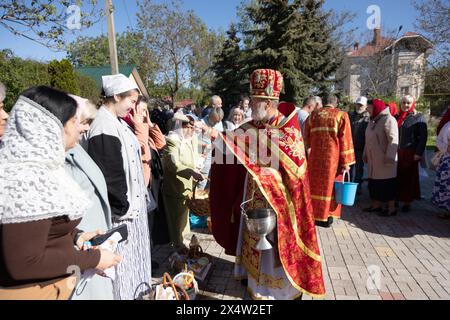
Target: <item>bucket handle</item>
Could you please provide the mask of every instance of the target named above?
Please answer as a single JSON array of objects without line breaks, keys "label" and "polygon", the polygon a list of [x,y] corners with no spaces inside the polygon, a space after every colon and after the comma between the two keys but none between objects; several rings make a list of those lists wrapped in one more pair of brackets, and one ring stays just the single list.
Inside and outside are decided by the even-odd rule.
[{"label": "bucket handle", "polygon": [[243,214],[247,213],[246,212],[245,208],[245,204],[253,200],[254,199],[255,189],[252,194],[251,198],[245,201],[240,204],[241,212]]},{"label": "bucket handle", "polygon": [[345,177],[347,174],[348,182],[350,182],[350,178],[349,171],[345,170],[347,171],[344,171],[342,178],[342,183],[343,183],[347,182],[345,181]]}]

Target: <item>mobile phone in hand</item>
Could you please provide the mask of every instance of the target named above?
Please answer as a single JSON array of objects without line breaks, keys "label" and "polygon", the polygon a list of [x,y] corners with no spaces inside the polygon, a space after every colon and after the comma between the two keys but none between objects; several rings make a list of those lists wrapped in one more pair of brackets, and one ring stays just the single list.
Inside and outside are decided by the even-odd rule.
[{"label": "mobile phone in hand", "polygon": [[128,236],[128,231],[126,223],[121,225],[107,231],[105,234],[96,236],[90,240],[92,246],[98,246],[100,245],[116,232],[119,232],[122,237],[122,238],[119,242],[119,243],[124,241],[127,240]]}]

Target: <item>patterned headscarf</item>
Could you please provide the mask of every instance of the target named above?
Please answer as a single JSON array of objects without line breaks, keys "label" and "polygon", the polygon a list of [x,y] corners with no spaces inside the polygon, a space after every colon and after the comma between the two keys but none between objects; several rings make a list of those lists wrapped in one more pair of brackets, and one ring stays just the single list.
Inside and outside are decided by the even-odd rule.
[{"label": "patterned headscarf", "polygon": [[401,107],[400,108],[400,114],[397,121],[398,123],[398,127],[400,128],[408,115],[408,114],[413,113],[414,114],[416,101],[414,97],[410,95],[405,95],[402,100],[402,104],[405,99],[412,99],[412,104],[409,110],[405,112],[403,111]]},{"label": "patterned headscarf", "polygon": [[60,216],[68,216],[72,221],[81,218],[90,204],[89,200],[77,184],[64,170],[65,152],[62,123],[50,112],[35,102],[21,95],[12,110],[6,131],[0,149],[0,224],[18,223],[48,219]]}]

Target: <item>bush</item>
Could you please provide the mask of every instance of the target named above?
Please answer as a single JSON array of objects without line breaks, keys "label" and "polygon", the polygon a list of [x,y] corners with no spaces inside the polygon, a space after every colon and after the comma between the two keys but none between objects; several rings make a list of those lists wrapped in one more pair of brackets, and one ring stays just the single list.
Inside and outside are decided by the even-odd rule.
[{"label": "bush", "polygon": [[76,74],[77,81],[79,88],[79,95],[84,98],[86,98],[93,102],[95,105],[99,102],[101,91],[94,80],[93,79],[89,77],[76,72],[75,74]]},{"label": "bush", "polygon": [[80,95],[80,90],[76,74],[71,64],[67,59],[64,59],[60,61],[55,60],[51,61],[48,67],[48,72],[50,76],[50,85],[53,87],[72,94],[76,95]]},{"label": "bush", "polygon": [[16,101],[20,93],[31,86],[42,85],[50,85],[50,79],[47,68],[47,65],[36,61],[22,59],[14,56],[10,50],[4,50],[0,52],[0,81],[3,82],[7,89],[6,97],[4,102],[6,111],[10,110]]},{"label": "bush", "polygon": [[97,86],[94,80],[86,76],[80,75],[74,72],[73,68],[68,60],[57,61],[53,61],[49,64],[42,63],[37,61],[15,57],[11,50],[2,50],[0,53],[0,81],[7,87],[7,94],[4,102],[6,111],[10,111],[18,98],[19,94],[31,86],[43,85],[55,87],[66,92],[82,96],[91,100],[95,103],[99,100],[100,90]]}]

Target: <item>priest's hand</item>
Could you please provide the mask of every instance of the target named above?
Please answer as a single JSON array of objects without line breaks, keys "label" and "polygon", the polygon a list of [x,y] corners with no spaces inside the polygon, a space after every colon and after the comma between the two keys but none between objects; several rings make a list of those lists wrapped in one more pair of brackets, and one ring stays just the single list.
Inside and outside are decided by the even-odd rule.
[{"label": "priest's hand", "polygon": [[419,161],[423,158],[420,156],[415,154],[414,157],[414,161]]}]

